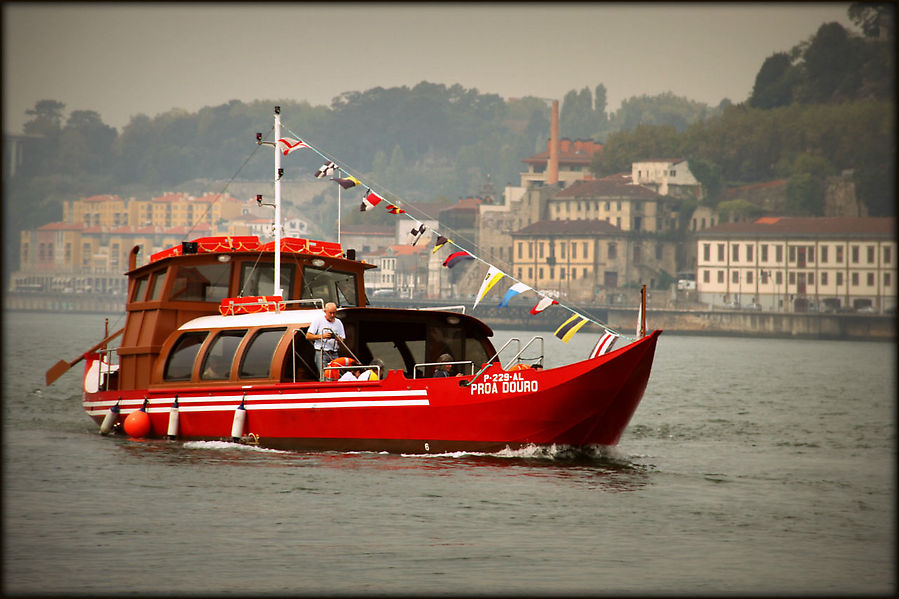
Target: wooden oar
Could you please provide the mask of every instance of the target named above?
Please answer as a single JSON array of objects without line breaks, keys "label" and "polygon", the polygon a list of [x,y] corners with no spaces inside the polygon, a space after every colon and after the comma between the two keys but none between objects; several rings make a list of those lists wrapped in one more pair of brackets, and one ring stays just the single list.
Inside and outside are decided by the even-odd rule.
[{"label": "wooden oar", "polygon": [[91,353],[104,346],[110,341],[124,332],[124,326],[122,328],[108,336],[97,344],[84,352],[80,356],[69,362],[62,360],[59,361],[46,372],[46,385],[49,386],[51,384],[72,367],[83,359],[85,354]]}]

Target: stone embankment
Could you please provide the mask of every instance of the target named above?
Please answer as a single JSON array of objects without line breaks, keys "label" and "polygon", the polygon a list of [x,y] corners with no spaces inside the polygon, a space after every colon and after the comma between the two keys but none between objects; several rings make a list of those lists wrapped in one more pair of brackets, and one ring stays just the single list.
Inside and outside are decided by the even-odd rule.
[{"label": "stone embankment", "polygon": [[[658,309],[650,307],[647,311],[647,329],[661,329],[675,334],[721,335],[817,339],[896,340],[896,318],[891,315],[863,314],[789,313],[715,310]],[[466,313],[473,314],[495,329],[516,329],[538,331],[553,331],[571,314],[554,307],[536,316],[529,313],[530,306],[520,305],[498,308],[495,303],[480,304],[474,313],[470,302],[405,300],[392,298],[373,302],[380,307],[438,307],[464,304]],[[108,314],[112,315],[124,312],[124,298],[120,296],[12,293],[4,297],[4,311],[41,311]],[[637,308],[629,308],[596,306],[583,309],[581,313],[629,336],[636,334]],[[581,331],[600,330],[594,325],[589,325]]]}]

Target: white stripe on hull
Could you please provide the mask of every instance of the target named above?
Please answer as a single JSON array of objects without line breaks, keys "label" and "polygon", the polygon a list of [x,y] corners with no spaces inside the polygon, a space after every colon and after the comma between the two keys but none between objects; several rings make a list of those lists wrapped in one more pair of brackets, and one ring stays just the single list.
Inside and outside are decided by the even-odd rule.
[{"label": "white stripe on hull", "polygon": [[[425,406],[429,405],[426,390],[409,390],[407,391],[382,391],[366,393],[296,393],[290,394],[246,396],[242,394],[200,397],[178,397],[180,412],[198,412],[231,411],[243,399],[247,410],[308,409]],[[143,397],[132,399],[83,401],[83,407],[91,415],[105,414],[109,408],[119,402],[123,414],[139,409],[144,403]],[[152,398],[147,409],[149,413],[168,412],[175,396]],[[313,399],[317,401],[295,402],[271,402],[276,398],[282,400],[292,400]],[[154,407],[152,403],[162,403],[167,405],[160,407]],[[347,399],[344,401],[321,401],[331,399]],[[205,403],[210,405],[186,405],[192,403]],[[409,398],[418,396],[424,398],[418,399]],[[266,400],[271,403],[258,403]]]}]

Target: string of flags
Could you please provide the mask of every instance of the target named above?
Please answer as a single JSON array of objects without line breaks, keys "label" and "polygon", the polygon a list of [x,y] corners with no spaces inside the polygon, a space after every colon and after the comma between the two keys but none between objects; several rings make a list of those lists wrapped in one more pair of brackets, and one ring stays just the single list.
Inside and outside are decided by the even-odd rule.
[{"label": "string of flags", "polygon": [[[573,313],[555,331],[555,336],[566,343],[588,322],[592,322],[604,329],[604,334],[593,348],[590,357],[596,357],[609,352],[617,339],[624,337],[630,339],[614,331],[607,326],[579,313],[571,308],[519,281],[508,275],[493,265],[475,256],[455,243],[450,239],[435,230],[436,240],[431,253],[435,253],[448,243],[458,249],[449,254],[443,263],[444,268],[452,268],[461,263],[476,260],[486,264],[488,268],[477,294],[473,308],[477,307],[486,294],[505,277],[516,281],[505,293],[498,307],[507,307],[513,297],[529,291],[534,291],[540,298],[534,307],[530,309],[530,314],[535,315],[542,312],[552,305],[557,305]],[[300,149],[310,149],[328,161],[313,173],[315,178],[329,178],[345,189],[364,185],[361,180],[349,174],[343,177],[329,177],[336,173],[340,174],[343,169],[324,154],[291,131],[286,129],[297,138],[285,137],[278,140],[278,147],[286,156]],[[365,212],[383,203],[387,212],[393,214],[405,214],[415,222],[409,234],[409,244],[416,245],[428,231],[428,227],[416,219],[408,215],[402,207],[388,201],[366,185],[359,211]]]}]

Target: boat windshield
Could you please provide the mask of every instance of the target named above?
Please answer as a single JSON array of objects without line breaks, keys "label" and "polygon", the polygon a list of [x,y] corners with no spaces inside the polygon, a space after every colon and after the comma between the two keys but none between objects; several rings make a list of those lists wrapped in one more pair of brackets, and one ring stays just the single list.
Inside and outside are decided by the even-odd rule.
[{"label": "boat windshield", "polygon": [[[263,296],[272,294],[274,277],[274,262],[246,262],[242,265],[239,292],[239,296]],[[295,265],[282,263],[281,268],[281,287],[284,291],[284,298],[293,298],[293,285],[295,278]]]},{"label": "boat windshield", "polygon": [[228,296],[228,289],[231,267],[229,263],[213,263],[186,266],[182,265],[177,268],[170,299],[180,301],[219,302]]},{"label": "boat windshield", "polygon": [[301,299],[308,299],[319,298],[326,302],[334,302],[340,306],[359,306],[356,292],[356,273],[338,271],[328,268],[323,269],[310,266],[303,266],[303,288]]}]

